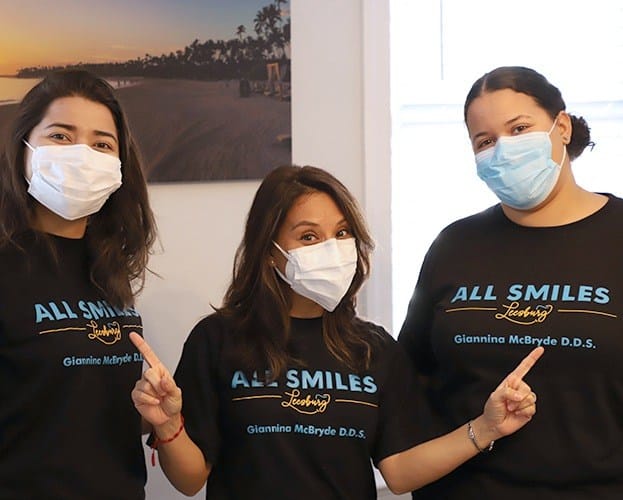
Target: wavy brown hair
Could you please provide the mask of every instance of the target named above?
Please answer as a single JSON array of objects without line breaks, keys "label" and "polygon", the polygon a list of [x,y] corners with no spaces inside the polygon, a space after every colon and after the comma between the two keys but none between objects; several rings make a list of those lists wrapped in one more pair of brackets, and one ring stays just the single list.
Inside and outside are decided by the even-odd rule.
[{"label": "wavy brown hair", "polygon": [[25,165],[24,142],[34,127],[41,122],[51,103],[59,98],[77,96],[102,104],[109,109],[114,120],[119,141],[119,155],[122,167],[122,185],[109,198],[100,210],[89,217],[85,236],[89,252],[90,280],[99,288],[110,303],[118,307],[126,307],[133,304],[135,295],[143,288],[148,257],[155,238],[155,221],[149,205],[147,189],[141,166],[137,147],[131,136],[125,116],[111,86],[104,80],[86,71],[78,70],[67,70],[51,73],[29,91],[18,106],[17,114],[9,131],[4,150],[0,160],[0,246],[7,244],[16,244],[16,236],[34,227],[36,201],[27,193],[28,186],[24,176]]},{"label": "wavy brown hair", "polygon": [[273,244],[290,208],[301,196],[316,192],[324,192],[332,198],[343,214],[356,241],[358,260],[355,274],[347,293],[333,312],[323,311],[323,338],[328,349],[334,357],[352,369],[360,371],[369,367],[375,346],[382,338],[356,317],[356,295],[369,274],[370,258],[373,242],[355,198],[340,181],[324,170],[315,167],[281,166],[269,173],[260,185],[248,214],[244,235],[235,257],[232,281],[225,295],[223,306],[216,311],[233,321],[234,331],[240,346],[240,355],[247,366],[252,367],[260,363],[268,369],[272,378],[278,378],[290,360],[286,347],[290,332],[290,315],[289,286],[279,279],[270,263]]}]

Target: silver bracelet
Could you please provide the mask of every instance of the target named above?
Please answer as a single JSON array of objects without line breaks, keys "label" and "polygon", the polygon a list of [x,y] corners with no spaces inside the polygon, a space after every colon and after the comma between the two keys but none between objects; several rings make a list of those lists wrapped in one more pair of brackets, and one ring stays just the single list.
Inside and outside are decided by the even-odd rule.
[{"label": "silver bracelet", "polygon": [[493,439],[488,445],[487,447],[483,448],[482,448],[478,445],[472,425],[472,421],[470,420],[467,425],[468,425],[467,430],[468,428],[468,436],[471,441],[477,450],[481,453],[489,452],[493,449],[494,443]]}]

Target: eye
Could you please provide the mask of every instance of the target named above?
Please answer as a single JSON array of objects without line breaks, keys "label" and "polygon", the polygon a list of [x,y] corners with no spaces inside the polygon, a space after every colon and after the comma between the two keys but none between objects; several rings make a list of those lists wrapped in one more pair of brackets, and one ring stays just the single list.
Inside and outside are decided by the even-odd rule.
[{"label": "eye", "polygon": [[512,134],[515,135],[521,134],[523,132],[527,130],[530,126],[525,124],[519,124],[521,125],[514,126],[511,130]]},{"label": "eye", "polygon": [[306,242],[310,243],[314,242],[318,239],[316,235],[313,233],[304,233],[300,238],[300,240]]},{"label": "eye", "polygon": [[351,237],[351,234],[349,229],[347,228],[343,228],[336,233],[336,238],[341,239],[343,239]]},{"label": "eye", "polygon": [[112,145],[108,143],[104,142],[98,142],[93,145],[93,149],[106,151],[106,152],[110,151],[114,151],[114,149]]},{"label": "eye", "polygon": [[56,133],[49,134],[48,137],[53,140],[59,142],[70,142],[70,138],[65,134],[60,132],[54,132]]},{"label": "eye", "polygon": [[479,151],[487,148],[493,145],[494,144],[494,140],[492,138],[488,138],[481,141],[476,144],[476,151]]}]

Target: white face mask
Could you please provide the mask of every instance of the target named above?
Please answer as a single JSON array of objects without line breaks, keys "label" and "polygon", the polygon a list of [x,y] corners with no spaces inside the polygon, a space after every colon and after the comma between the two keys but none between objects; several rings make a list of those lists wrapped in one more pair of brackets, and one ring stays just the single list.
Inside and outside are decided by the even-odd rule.
[{"label": "white face mask", "polygon": [[99,211],[111,194],[121,186],[121,162],[117,157],[94,150],[85,144],[63,145],[47,145],[34,148],[26,141],[23,142],[33,151],[30,163],[27,167],[25,176],[29,185],[28,193],[43,205],[66,220],[75,220],[90,215]]},{"label": "white face mask", "polygon": [[286,252],[277,243],[273,242],[276,247],[287,259],[285,270],[285,275],[275,266],[276,273],[291,287],[294,292],[315,302],[330,312],[336,308],[348,290],[356,271],[357,263],[357,251],[355,239],[351,238],[338,240],[334,238],[317,244],[297,248]]}]

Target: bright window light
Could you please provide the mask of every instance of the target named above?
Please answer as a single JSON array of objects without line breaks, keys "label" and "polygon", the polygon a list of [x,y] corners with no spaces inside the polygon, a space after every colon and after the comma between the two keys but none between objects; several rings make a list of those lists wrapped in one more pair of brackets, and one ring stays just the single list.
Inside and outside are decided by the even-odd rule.
[{"label": "bright window light", "polygon": [[499,0],[390,0],[392,147],[392,275],[393,283],[392,318],[396,335],[402,323],[426,251],[440,230],[449,223],[495,204],[497,200],[476,176],[474,161],[462,115],[464,99],[472,83],[484,73],[498,66],[520,65],[534,68],[561,90],[569,113],[586,118],[596,145],[592,152],[587,149],[572,165],[578,184],[588,189],[623,196],[623,3],[618,0],[593,0],[589,3],[563,0],[525,0],[518,2]]}]

